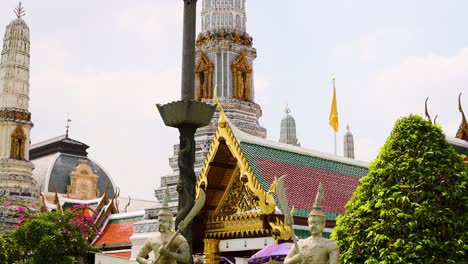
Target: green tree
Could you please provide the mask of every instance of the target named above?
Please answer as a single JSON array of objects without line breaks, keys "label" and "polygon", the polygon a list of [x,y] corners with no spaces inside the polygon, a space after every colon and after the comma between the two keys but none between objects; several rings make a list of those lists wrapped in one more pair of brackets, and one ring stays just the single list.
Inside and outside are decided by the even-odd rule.
[{"label": "green tree", "polygon": [[390,136],[381,150],[378,157],[370,165],[368,174],[360,180],[361,185],[357,188],[346,207],[346,213],[337,219],[337,224],[331,236],[336,239],[341,251],[341,263],[467,263],[468,239],[468,172],[461,158],[447,142],[440,127],[414,114],[398,120]]},{"label": "green tree", "polygon": [[95,234],[94,230],[93,219],[83,214],[84,210],[78,208],[72,211],[58,211],[21,216],[20,224],[9,236],[11,244],[7,250],[10,264],[16,261],[22,261],[19,263],[32,263],[36,264],[49,263],[63,264],[76,263],[77,259],[85,256],[87,251],[93,250],[87,238]]},{"label": "green tree", "polygon": [[7,263],[7,251],[5,245],[5,240],[4,238],[0,236],[0,263]]}]

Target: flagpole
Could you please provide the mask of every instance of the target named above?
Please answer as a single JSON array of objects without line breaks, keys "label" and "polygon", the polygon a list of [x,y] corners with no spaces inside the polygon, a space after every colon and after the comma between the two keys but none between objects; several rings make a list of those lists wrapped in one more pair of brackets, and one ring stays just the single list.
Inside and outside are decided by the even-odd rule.
[{"label": "flagpole", "polygon": [[337,142],[338,122],[338,115],[336,99],[336,94],[335,79],[333,75],[332,75],[333,95],[332,100],[332,104],[330,113],[329,122],[330,126],[333,128],[334,134],[334,155],[337,155]]},{"label": "flagpole", "polygon": [[334,132],[334,155],[337,155],[337,134],[338,133]]}]

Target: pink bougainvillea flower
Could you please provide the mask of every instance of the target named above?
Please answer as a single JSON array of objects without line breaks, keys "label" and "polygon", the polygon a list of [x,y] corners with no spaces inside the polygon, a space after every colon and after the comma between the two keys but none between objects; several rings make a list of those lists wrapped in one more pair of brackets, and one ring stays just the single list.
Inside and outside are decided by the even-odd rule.
[{"label": "pink bougainvillea flower", "polygon": [[19,206],[16,208],[16,212],[21,213],[25,212],[26,210],[23,206]]},{"label": "pink bougainvillea flower", "polygon": [[27,219],[26,216],[22,215],[21,215],[18,217],[18,221],[16,225],[17,227],[19,226]]},{"label": "pink bougainvillea flower", "polygon": [[2,206],[6,207],[10,206],[16,203],[13,202],[8,202],[6,203]]}]

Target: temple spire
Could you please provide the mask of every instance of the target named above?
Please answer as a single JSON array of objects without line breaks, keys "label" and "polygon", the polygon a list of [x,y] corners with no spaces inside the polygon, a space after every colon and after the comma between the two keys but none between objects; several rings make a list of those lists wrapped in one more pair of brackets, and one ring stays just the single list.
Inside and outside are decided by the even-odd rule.
[{"label": "temple spire", "polygon": [[347,131],[344,136],[344,156],[350,158],[354,159],[355,158],[354,153],[354,141],[352,133],[350,132],[350,128],[348,123],[346,128],[347,130]]},{"label": "temple spire", "polygon": [[212,0],[204,0],[202,4],[201,19],[201,29],[203,33],[209,31],[217,31],[222,29],[228,31],[237,31],[240,33],[246,32],[246,21],[247,21],[245,9],[245,0],[222,1]]},{"label": "temple spire", "polygon": [[300,145],[296,136],[296,126],[294,118],[290,115],[291,110],[290,109],[288,105],[286,103],[285,111],[285,115],[281,121],[281,125],[280,136],[279,142],[280,142],[297,146],[301,146]]}]

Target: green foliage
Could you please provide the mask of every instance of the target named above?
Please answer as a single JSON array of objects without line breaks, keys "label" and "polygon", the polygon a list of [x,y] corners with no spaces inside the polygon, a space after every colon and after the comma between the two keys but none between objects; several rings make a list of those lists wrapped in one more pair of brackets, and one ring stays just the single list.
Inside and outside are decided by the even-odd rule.
[{"label": "green foliage", "polygon": [[82,221],[81,216],[85,217],[82,210],[60,212],[60,211],[30,215],[9,235],[10,244],[8,250],[9,263],[15,263],[15,261],[22,261],[19,263],[54,263],[61,264],[76,263],[77,258],[85,255],[87,251],[93,250],[84,233],[88,234],[92,234],[94,229],[93,223],[88,223],[89,217]]},{"label": "green foliage", "polygon": [[340,246],[342,263],[389,263],[393,264],[404,263],[467,263],[468,239],[468,171],[461,158],[447,142],[439,125],[434,125],[418,116],[411,115],[397,121],[393,130],[375,161],[370,164],[368,175],[362,178],[359,186],[346,206],[346,214],[338,218],[332,236]]},{"label": "green foliage", "polygon": [[5,245],[5,240],[4,238],[0,236],[0,263],[7,263],[7,251]]}]

